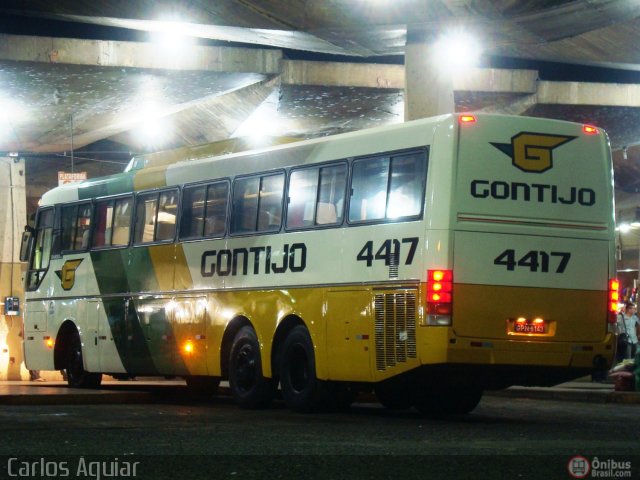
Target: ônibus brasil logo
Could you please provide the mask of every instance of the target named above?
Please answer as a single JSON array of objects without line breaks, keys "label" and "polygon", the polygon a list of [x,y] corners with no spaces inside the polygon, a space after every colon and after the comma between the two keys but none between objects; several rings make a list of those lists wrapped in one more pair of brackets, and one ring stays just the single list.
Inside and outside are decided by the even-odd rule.
[{"label": "\u00f4nibus brasil logo", "polygon": [[571,476],[579,479],[586,478],[589,473],[591,469],[589,460],[584,457],[580,456],[575,456],[569,460],[568,466],[568,470]]}]

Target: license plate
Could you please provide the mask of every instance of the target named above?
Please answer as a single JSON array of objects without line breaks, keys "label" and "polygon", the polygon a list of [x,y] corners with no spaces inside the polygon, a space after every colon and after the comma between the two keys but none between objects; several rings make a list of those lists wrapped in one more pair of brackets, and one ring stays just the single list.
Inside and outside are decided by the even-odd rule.
[{"label": "license plate", "polygon": [[524,333],[531,334],[529,333],[538,334],[543,334],[547,333],[547,326],[546,322],[544,323],[514,323],[514,333]]}]

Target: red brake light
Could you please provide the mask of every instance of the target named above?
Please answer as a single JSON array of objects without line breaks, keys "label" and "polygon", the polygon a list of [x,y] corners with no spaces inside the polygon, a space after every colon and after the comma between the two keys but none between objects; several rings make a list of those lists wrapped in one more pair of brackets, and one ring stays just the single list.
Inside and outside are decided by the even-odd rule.
[{"label": "red brake light", "polygon": [[451,308],[453,288],[453,274],[452,270],[428,270],[427,275],[427,298],[428,310],[430,314],[449,315],[451,312]]},{"label": "red brake light", "polygon": [[599,133],[598,128],[594,126],[588,125],[583,125],[583,132],[588,135],[594,135]]},{"label": "red brake light", "polygon": [[609,317],[608,319],[610,324],[615,324],[617,320],[618,307],[619,299],[619,287],[620,285],[618,279],[610,279],[609,284]]},{"label": "red brake light", "polygon": [[476,117],[473,115],[466,114],[464,115],[460,115],[459,117],[459,121],[461,124],[468,123],[475,123],[476,121]]}]

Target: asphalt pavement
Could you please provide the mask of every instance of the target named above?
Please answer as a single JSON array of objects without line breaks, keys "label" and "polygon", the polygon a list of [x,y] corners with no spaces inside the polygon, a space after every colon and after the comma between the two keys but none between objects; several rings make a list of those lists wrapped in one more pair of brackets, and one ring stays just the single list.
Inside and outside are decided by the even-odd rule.
[{"label": "asphalt pavement", "polygon": [[[26,381],[0,381],[0,405],[60,405],[149,403],[186,398],[189,393],[183,380],[161,380],[144,378],[131,381],[104,380],[99,389],[70,389],[65,382],[57,381],[38,382]],[[640,391],[629,392],[615,391],[613,382],[591,382],[588,377],[565,383],[552,387],[513,387],[499,391],[487,391],[485,395],[493,396],[577,402],[633,404],[640,404]],[[375,402],[373,395],[361,395],[356,402],[369,403]],[[219,395],[229,395],[228,387],[223,383],[220,388]]]}]

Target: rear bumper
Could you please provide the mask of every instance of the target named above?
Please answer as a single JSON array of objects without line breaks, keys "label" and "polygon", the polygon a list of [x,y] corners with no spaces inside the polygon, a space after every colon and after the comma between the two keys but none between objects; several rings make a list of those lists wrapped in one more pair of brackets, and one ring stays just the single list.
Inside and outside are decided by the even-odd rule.
[{"label": "rear bumper", "polygon": [[512,340],[491,340],[479,338],[454,338],[450,339],[447,351],[447,362],[492,365],[531,365],[586,368],[591,368],[594,364],[594,358],[599,357],[606,359],[609,366],[612,362],[614,354],[614,338],[612,334],[606,334],[604,341],[596,343],[574,342],[555,342],[538,340],[534,341]]},{"label": "rear bumper", "polygon": [[471,376],[479,376],[488,388],[501,388],[511,385],[552,385],[589,374],[595,370],[607,369],[611,367],[615,351],[613,334],[607,334],[602,342],[592,343],[509,340],[490,340],[479,338],[450,338],[444,362],[459,371],[468,371]]}]

